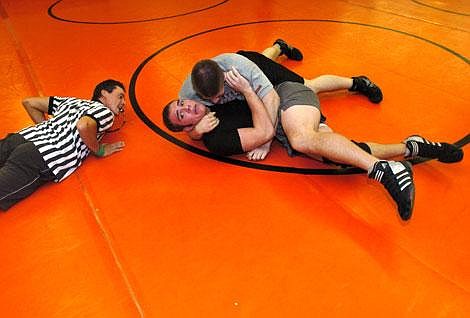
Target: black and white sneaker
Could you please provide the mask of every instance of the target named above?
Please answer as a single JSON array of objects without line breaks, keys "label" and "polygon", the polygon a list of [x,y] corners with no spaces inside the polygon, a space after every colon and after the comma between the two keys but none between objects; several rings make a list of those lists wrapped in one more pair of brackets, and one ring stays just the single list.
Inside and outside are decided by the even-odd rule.
[{"label": "black and white sneaker", "polygon": [[349,91],[356,91],[368,97],[369,100],[374,103],[380,103],[383,99],[383,95],[381,89],[366,76],[360,76],[356,77],[352,77],[353,81],[353,84]]},{"label": "black and white sneaker", "polygon": [[411,158],[420,157],[433,159],[436,158],[441,162],[446,163],[453,163],[461,161],[463,158],[463,150],[452,144],[441,142],[433,142],[426,139],[418,135],[414,135],[407,138],[403,141],[409,151],[409,155],[405,158]]},{"label": "black and white sneaker", "polygon": [[397,205],[400,218],[405,221],[411,218],[413,207],[414,206],[415,190],[413,179],[413,175],[410,164],[406,161],[396,162],[398,161],[377,161],[374,165],[368,176],[382,183],[383,185],[390,194]]},{"label": "black and white sneaker", "polygon": [[290,59],[298,61],[300,61],[304,58],[300,50],[288,44],[284,40],[280,39],[277,39],[273,44],[273,45],[278,44],[280,47],[281,51],[281,55],[284,54]]}]

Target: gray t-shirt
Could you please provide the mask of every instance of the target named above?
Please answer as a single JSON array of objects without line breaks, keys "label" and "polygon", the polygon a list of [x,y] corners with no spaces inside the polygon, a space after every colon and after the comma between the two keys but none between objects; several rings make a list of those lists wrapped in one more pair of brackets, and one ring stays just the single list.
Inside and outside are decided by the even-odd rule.
[{"label": "gray t-shirt", "polygon": [[[247,79],[251,86],[257,94],[260,99],[261,99],[274,88],[271,83],[258,66],[244,56],[234,53],[225,53],[212,58],[222,69],[225,72],[230,71],[232,66],[235,67],[242,76]],[[189,99],[201,102],[208,106],[214,105],[211,101],[201,99],[193,89],[191,81],[191,73],[185,80],[178,96],[182,99]],[[240,100],[244,100],[244,96],[231,88],[224,82],[224,94],[218,104],[222,104],[236,99]]]}]

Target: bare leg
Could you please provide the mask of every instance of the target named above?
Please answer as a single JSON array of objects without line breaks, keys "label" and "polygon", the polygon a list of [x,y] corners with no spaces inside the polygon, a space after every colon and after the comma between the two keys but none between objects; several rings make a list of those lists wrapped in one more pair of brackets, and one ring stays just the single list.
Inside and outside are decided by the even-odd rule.
[{"label": "bare leg", "polygon": [[361,149],[345,137],[334,132],[322,131],[318,130],[320,118],[320,110],[307,105],[296,105],[282,112],[281,119],[283,127],[290,142],[293,148],[298,151],[314,158],[323,157],[327,158],[333,161],[355,166],[367,171],[379,160]]},{"label": "bare leg", "polygon": [[343,89],[347,89],[351,88],[353,84],[353,78],[344,77],[333,75],[322,75],[310,80],[304,78],[305,83],[303,84],[311,89],[316,93],[331,91]]},{"label": "bare leg", "polygon": [[370,148],[373,156],[374,156],[381,159],[389,159],[401,156],[404,156],[406,151],[406,146],[404,143],[394,144],[380,144],[376,143],[366,142],[366,143]]},{"label": "bare leg", "polygon": [[281,55],[281,49],[279,45],[278,44],[274,44],[274,45],[265,49],[262,53],[265,56],[270,59],[274,61]]},{"label": "bare leg", "polygon": [[[372,156],[381,159],[390,159],[398,157],[407,155],[407,151],[405,143],[391,144],[382,144],[371,142],[365,142],[369,147],[371,151]],[[334,132],[326,123],[320,123],[318,130],[320,132]]]},{"label": "bare leg", "polygon": [[[405,162],[385,161],[381,161],[376,157],[368,153],[343,136],[329,131],[325,126],[319,131],[320,113],[318,109],[308,105],[295,105],[282,112],[280,118],[285,132],[290,143],[295,150],[315,158],[319,156],[326,158],[332,161],[347,164],[368,171],[368,177],[379,181],[389,193],[397,204],[399,214],[402,220],[407,220],[411,217],[414,204],[414,198],[415,196],[413,178],[410,164]],[[373,144],[378,152],[380,147]]]}]

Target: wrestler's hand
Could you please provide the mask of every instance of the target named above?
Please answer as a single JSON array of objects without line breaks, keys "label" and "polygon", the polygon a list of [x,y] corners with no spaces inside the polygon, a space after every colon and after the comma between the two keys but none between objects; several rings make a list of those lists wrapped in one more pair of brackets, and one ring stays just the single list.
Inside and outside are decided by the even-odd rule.
[{"label": "wrestler's hand", "polygon": [[270,150],[270,148],[272,141],[270,141],[248,152],[247,155],[246,155],[249,160],[255,161],[264,160],[268,154]]},{"label": "wrestler's hand", "polygon": [[109,156],[110,155],[116,152],[122,151],[125,145],[126,144],[122,141],[119,141],[119,142],[108,144],[101,144],[104,148],[104,153],[103,157]]},{"label": "wrestler's hand", "polygon": [[233,89],[245,95],[245,93],[249,92],[253,90],[251,86],[247,79],[246,79],[240,74],[236,68],[232,66],[230,71],[226,72],[225,75],[225,80],[228,85]]},{"label": "wrestler's hand", "polygon": [[201,135],[208,132],[212,131],[215,127],[217,127],[220,121],[219,120],[215,115],[215,112],[209,112],[198,122],[194,128],[197,134]]}]

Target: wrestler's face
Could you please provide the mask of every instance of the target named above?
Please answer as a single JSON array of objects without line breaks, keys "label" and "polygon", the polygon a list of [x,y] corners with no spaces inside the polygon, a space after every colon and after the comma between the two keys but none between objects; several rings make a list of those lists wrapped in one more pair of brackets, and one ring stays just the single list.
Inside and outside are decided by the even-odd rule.
[{"label": "wrestler's face", "polygon": [[182,100],[177,100],[171,103],[169,111],[169,119],[173,124],[186,127],[182,130],[188,131],[194,128],[195,125],[208,113],[209,109],[204,104],[197,102],[193,100],[185,99],[180,99]]}]

